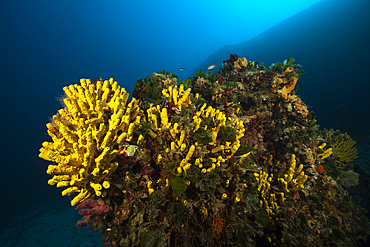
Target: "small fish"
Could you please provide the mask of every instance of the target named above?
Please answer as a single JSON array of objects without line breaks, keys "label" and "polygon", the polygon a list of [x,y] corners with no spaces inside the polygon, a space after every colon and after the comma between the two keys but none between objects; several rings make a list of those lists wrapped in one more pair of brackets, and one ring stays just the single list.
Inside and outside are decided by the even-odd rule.
[{"label": "small fish", "polygon": [[207,69],[209,70],[214,68],[218,66],[220,64],[212,64],[208,66]]},{"label": "small fish", "polygon": [[187,70],[184,68],[179,68],[179,70]]}]

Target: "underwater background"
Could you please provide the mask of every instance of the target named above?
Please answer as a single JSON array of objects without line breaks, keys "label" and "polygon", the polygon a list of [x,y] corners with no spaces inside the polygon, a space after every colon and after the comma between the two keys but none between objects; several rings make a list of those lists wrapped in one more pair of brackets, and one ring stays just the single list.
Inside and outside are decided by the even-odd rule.
[{"label": "underwater background", "polygon": [[[62,87],[79,82],[80,78],[113,78],[131,94],[137,79],[146,77],[163,69],[178,75],[184,81],[201,69],[205,72],[209,64],[220,64],[232,54],[269,65],[293,57],[306,73],[298,80],[299,88],[297,93],[316,115],[317,122],[322,128],[334,128],[350,134],[353,138],[369,130],[370,110],[370,83],[368,75],[370,64],[370,2],[365,0],[256,1],[183,1],[21,1],[8,1],[0,10],[1,51],[0,66],[2,80],[0,93],[2,102],[0,109],[1,117],[0,148],[2,156],[0,178],[1,197],[0,210],[0,233],[19,242],[5,242],[3,246],[50,246],[48,239],[53,233],[66,239],[52,242],[54,246],[100,246],[99,232],[86,233],[86,229],[76,229],[75,224],[79,219],[77,211],[69,205],[70,199],[60,195],[61,190],[47,184],[50,175],[45,172],[49,163],[38,156],[42,141],[49,140],[45,125],[60,107],[60,99],[63,95]],[[362,166],[367,166],[366,149],[361,154]],[[56,228],[52,232],[47,231],[49,237],[45,236],[46,229]],[[26,243],[27,239],[35,241]]]}]

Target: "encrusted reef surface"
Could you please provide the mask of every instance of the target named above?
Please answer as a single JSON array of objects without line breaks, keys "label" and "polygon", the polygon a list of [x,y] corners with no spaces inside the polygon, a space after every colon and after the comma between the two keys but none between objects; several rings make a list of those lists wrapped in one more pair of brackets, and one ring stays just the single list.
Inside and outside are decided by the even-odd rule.
[{"label": "encrusted reef surface", "polygon": [[231,54],[217,73],[199,71],[190,80],[180,81],[177,76],[166,71],[161,71],[136,82],[132,100],[128,103],[128,93],[113,80],[81,79],[80,85],[71,85],[65,88],[64,108],[59,111],[47,125],[52,141],[43,143],[39,156],[54,163],[48,167],[47,173],[54,176],[48,181],[50,185],[67,188],[61,194],[73,196],[71,203],[84,217],[77,224],[78,228],[92,223],[96,230],[101,230],[103,245],[108,246],[329,246],[355,245],[366,238],[369,232],[369,225],[363,209],[353,202],[343,186],[353,186],[357,183],[349,180],[340,184],[349,174],[356,180],[356,173],[351,170],[352,161],[357,157],[355,143],[348,135],[331,130],[320,131],[313,114],[296,93],[298,80],[303,73],[292,58],[267,66]]}]

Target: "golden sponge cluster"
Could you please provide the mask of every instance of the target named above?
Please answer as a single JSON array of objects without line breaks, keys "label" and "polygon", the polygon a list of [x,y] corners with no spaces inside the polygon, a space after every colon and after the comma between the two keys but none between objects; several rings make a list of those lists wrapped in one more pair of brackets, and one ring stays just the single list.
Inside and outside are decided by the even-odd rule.
[{"label": "golden sponge cluster", "polygon": [[69,187],[62,191],[62,196],[78,193],[71,202],[72,207],[90,197],[105,196],[106,191],[110,186],[109,175],[116,170],[119,164],[113,161],[117,153],[117,148],[113,148],[125,140],[130,141],[133,137],[133,133],[140,123],[140,116],[136,116],[139,109],[138,104],[134,98],[128,105],[127,101],[129,96],[125,89],[118,86],[116,81],[110,80],[92,82],[88,79],[80,79],[81,85],[72,85],[62,88],[67,96],[63,101],[66,107],[53,116],[53,122],[47,124],[48,132],[53,142],[43,142],[39,157],[57,164],[50,164],[46,173],[54,176],[47,183],[61,187]]}]

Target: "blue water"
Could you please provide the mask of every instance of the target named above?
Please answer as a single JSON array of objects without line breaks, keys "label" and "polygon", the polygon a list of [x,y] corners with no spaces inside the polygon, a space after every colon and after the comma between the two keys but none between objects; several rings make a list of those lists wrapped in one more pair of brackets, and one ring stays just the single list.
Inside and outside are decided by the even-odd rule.
[{"label": "blue water", "polygon": [[[38,150],[44,140],[48,140],[45,125],[60,107],[58,99],[63,93],[62,87],[69,84],[78,83],[80,78],[113,78],[130,93],[133,89],[133,85],[138,78],[142,78],[164,69],[179,75],[181,79],[186,79],[199,69],[206,69],[204,62],[209,60],[218,50],[226,46],[231,47],[251,39],[294,15],[299,16],[306,8],[318,6],[322,2],[329,4],[350,4],[357,5],[366,2],[361,0],[343,0],[260,1],[217,1],[152,1],[143,0],[132,1],[98,1],[14,0],[5,2],[0,9],[0,74],[1,78],[0,103],[0,150],[1,154],[0,189],[1,194],[0,213],[0,231],[8,227],[9,222],[22,215],[32,212],[60,195],[60,190],[46,184],[50,176],[45,173],[48,162],[38,158]],[[325,85],[316,83],[315,88],[304,82],[299,92],[309,104],[313,106],[312,110],[321,110],[322,121],[329,126],[334,106],[343,103],[340,98],[347,98],[345,103],[354,102],[362,107],[361,111],[367,118],[369,110],[351,90],[355,90],[362,97],[370,92],[354,86],[355,81],[350,80],[357,70],[369,70],[369,58],[363,59],[362,54],[370,51],[366,50],[351,55],[354,62],[361,57],[362,67],[354,66],[343,61],[343,67],[331,68],[330,74],[342,73],[345,81],[327,80]],[[272,58],[268,51],[260,50],[261,60],[256,60],[257,56],[252,59],[266,64],[283,60],[293,54],[287,47]],[[332,95],[327,98],[332,107],[326,108],[319,99],[320,104],[315,104],[316,91],[319,85],[323,86]],[[332,37],[333,33],[327,36],[323,34],[323,43],[327,44],[331,42],[334,50],[336,44],[343,43],[343,37]],[[315,56],[318,62],[325,51],[309,51],[311,44],[317,46],[317,42],[305,44],[307,52]],[[352,26],[350,36],[364,32],[364,39],[360,43],[370,41],[367,32]],[[338,21],[338,28],[345,27],[347,21],[339,16],[331,16],[330,21]],[[311,69],[307,69],[308,78],[315,82],[320,79],[318,74],[309,74]],[[225,55],[209,62],[218,63],[229,58]],[[324,23],[315,23],[317,29],[304,31],[316,33]],[[369,82],[367,78],[361,78],[364,89]],[[307,64],[301,63],[308,68],[315,68],[315,64]],[[241,56],[247,56],[231,49],[228,53],[237,53]],[[70,221],[70,227],[75,227],[76,222]],[[293,48],[300,44],[292,43],[289,47]],[[275,40],[270,38],[269,43],[274,44]],[[187,69],[179,72],[180,66]],[[345,44],[356,47],[356,43]],[[283,38],[276,32],[275,37]],[[350,115],[354,106],[348,110]],[[361,131],[366,130],[363,123]],[[320,65],[320,71],[326,69]]]}]

